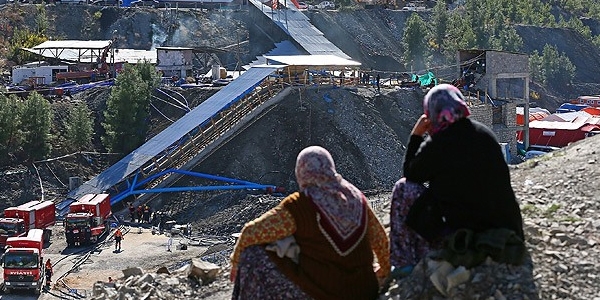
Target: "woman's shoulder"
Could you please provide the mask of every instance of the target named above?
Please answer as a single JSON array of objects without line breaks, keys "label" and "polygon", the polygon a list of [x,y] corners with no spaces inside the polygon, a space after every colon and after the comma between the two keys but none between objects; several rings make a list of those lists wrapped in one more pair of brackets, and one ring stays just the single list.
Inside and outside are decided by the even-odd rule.
[{"label": "woman's shoulder", "polygon": [[476,120],[470,119],[468,119],[469,121],[475,129],[475,131],[483,135],[489,136],[491,138],[495,141],[497,138],[495,134],[490,127]]},{"label": "woman's shoulder", "polygon": [[311,201],[309,197],[300,192],[294,192],[286,197],[280,202],[279,207],[286,209],[290,212],[303,211],[311,207],[310,201]]},{"label": "woman's shoulder", "polygon": [[306,197],[303,194],[297,191],[287,196],[281,201],[281,205],[287,205],[295,203]]},{"label": "woman's shoulder", "polygon": [[442,132],[442,136],[451,138],[463,135],[481,134],[490,136],[495,138],[495,135],[491,129],[486,125],[474,119],[469,118],[465,118],[454,123],[446,130]]}]

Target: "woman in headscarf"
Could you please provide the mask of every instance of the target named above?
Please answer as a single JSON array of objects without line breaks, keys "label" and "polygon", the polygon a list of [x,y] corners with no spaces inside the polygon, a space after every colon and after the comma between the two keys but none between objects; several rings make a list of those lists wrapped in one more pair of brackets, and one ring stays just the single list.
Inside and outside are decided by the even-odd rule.
[{"label": "woman in headscarf", "polygon": [[506,228],[514,231],[523,240],[522,219],[519,207],[511,186],[509,170],[493,132],[483,124],[468,118],[470,112],[460,91],[452,85],[442,84],[431,89],[424,98],[424,114],[420,116],[412,131],[405,155],[403,167],[404,176],[393,187],[390,220],[391,265],[395,268],[394,275],[409,274],[413,268],[429,251],[441,248],[443,239],[459,229],[467,229],[479,232],[493,228]]},{"label": "woman in headscarf", "polygon": [[[279,205],[244,226],[231,258],[232,262],[231,278],[235,283],[233,299],[374,299],[378,296],[379,286],[390,273],[389,243],[386,233],[371,209],[363,193],[336,172],[333,159],[327,150],[318,146],[310,146],[301,151],[297,158],[295,172],[299,190],[282,200]],[[378,260],[375,264],[373,252]]]}]

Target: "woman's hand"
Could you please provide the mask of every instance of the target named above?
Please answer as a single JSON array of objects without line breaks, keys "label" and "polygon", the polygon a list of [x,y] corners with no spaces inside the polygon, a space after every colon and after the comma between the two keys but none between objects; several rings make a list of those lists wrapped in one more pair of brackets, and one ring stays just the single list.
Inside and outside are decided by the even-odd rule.
[{"label": "woman's hand", "polygon": [[411,135],[415,135],[422,136],[426,133],[427,133],[431,125],[430,121],[426,115],[422,114],[415,124],[412,130]]}]

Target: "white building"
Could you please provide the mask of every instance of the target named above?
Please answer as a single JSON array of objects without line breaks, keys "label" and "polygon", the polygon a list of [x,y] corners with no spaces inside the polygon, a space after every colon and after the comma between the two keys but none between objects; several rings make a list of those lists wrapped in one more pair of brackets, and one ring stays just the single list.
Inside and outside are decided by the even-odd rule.
[{"label": "white building", "polygon": [[166,77],[176,76],[180,78],[184,78],[188,76],[192,76],[192,68],[193,48],[175,47],[156,47],[157,55],[157,62],[156,69],[162,72]]},{"label": "white building", "polygon": [[56,74],[60,72],[67,72],[69,68],[67,65],[59,65],[51,66],[44,62],[33,62],[23,65],[14,67],[12,71],[12,78],[11,83],[17,85],[23,83],[24,81],[28,81],[32,84],[48,84],[52,82],[56,81]]}]

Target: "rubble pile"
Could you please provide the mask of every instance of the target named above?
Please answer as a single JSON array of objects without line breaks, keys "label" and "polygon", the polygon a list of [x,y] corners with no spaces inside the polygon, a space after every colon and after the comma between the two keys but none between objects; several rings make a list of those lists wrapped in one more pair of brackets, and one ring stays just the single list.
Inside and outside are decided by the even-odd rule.
[{"label": "rubble pile", "polygon": [[454,300],[473,299],[538,299],[538,294],[533,277],[533,267],[530,260],[522,266],[514,266],[497,263],[488,258],[486,262],[474,268],[466,269],[461,266],[455,268],[447,262],[434,260],[427,258],[422,261],[413,271],[411,275],[399,280],[394,280],[387,291],[379,299],[450,299]]},{"label": "rubble pile", "polygon": [[145,272],[142,268],[136,267],[123,270],[124,278],[110,282],[104,282],[100,281],[93,285],[92,298],[97,300],[122,299],[198,299],[208,296],[202,287],[207,285],[214,281],[221,273],[221,268],[217,265],[201,260],[192,259],[190,263],[171,272],[165,267],[161,267],[155,272]]}]

